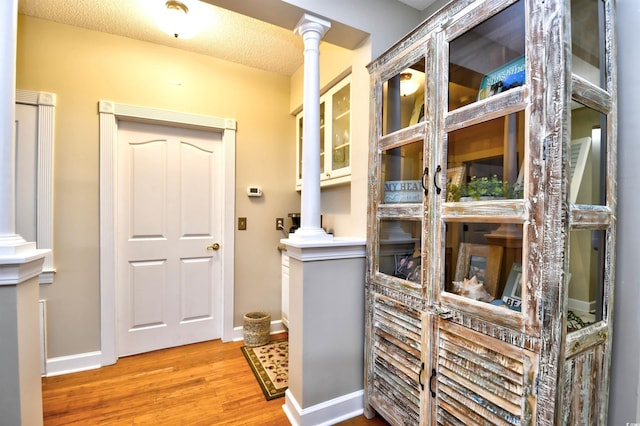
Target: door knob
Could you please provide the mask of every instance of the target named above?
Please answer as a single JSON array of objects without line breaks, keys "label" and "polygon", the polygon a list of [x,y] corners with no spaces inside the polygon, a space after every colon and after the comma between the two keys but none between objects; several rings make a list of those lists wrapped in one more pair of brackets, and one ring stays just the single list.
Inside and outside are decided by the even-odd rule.
[{"label": "door knob", "polygon": [[207,250],[212,251],[212,250],[215,251],[219,249],[220,248],[220,244],[218,243],[214,243],[207,247]]}]

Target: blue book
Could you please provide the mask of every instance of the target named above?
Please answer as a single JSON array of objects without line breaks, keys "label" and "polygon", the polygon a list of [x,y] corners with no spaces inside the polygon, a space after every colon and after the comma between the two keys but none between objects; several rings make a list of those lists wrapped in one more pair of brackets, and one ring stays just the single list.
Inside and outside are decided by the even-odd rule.
[{"label": "blue book", "polygon": [[478,95],[477,100],[481,100],[497,94],[525,84],[526,71],[525,56],[522,56],[509,62],[487,74],[482,78]]}]

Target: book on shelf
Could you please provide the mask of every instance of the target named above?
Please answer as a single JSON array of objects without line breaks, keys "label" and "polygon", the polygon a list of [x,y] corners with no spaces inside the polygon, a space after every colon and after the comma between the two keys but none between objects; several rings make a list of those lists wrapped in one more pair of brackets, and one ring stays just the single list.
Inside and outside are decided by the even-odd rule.
[{"label": "book on shelf", "polygon": [[525,84],[525,71],[526,67],[524,55],[499,67],[487,74],[482,78],[478,94],[478,101],[506,91]]}]

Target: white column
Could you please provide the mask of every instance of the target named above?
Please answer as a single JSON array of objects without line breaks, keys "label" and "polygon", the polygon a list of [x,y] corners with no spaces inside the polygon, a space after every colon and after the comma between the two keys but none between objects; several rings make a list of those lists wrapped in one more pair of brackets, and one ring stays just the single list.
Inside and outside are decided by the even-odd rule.
[{"label": "white column", "polygon": [[3,68],[0,80],[0,207],[0,254],[13,254],[16,246],[25,242],[22,238],[15,234],[15,141],[14,137],[15,115],[15,101],[16,79],[15,75],[17,32],[17,0],[6,0],[0,3],[0,62]]},{"label": "white column", "polygon": [[39,294],[38,279],[47,250],[36,250],[36,243],[29,243],[15,233],[15,104],[16,78],[17,14],[18,0],[1,0],[0,5],[0,63],[2,67],[0,74],[0,368],[0,423],[15,425],[41,425],[43,421],[42,410],[39,347],[39,328],[38,305]]},{"label": "white column", "polygon": [[304,113],[303,128],[302,157],[301,219],[301,226],[289,237],[294,240],[317,241],[331,240],[333,236],[325,232],[320,225],[320,121],[319,44],[321,39],[330,26],[330,22],[310,15],[304,14],[294,31],[297,34],[302,36],[304,43],[304,86],[303,109]]}]

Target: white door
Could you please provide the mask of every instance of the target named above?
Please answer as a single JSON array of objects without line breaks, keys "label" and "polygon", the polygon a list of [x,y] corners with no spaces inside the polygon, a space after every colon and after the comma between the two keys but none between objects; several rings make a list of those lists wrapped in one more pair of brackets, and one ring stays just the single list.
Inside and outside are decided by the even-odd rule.
[{"label": "white door", "polygon": [[121,121],[118,126],[118,169],[117,206],[119,228],[117,232],[117,277],[116,281],[118,352],[121,356],[220,338],[222,322],[221,293],[221,258],[225,249],[219,245],[222,226],[221,222],[223,209],[221,180],[222,162],[222,133],[216,133]]}]

